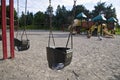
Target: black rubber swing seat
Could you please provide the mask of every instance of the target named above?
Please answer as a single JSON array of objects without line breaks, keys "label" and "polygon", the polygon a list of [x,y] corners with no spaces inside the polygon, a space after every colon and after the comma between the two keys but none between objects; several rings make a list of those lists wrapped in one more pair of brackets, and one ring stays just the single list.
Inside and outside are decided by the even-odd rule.
[{"label": "black rubber swing seat", "polygon": [[[69,65],[70,64],[72,59],[73,52],[72,48],[73,50],[73,43],[72,30],[70,33],[68,37],[68,38],[67,42],[66,47],[52,47],[50,45],[51,39],[51,37],[53,41],[53,45],[55,46],[55,42],[54,37],[52,31],[53,27],[52,26],[52,14],[53,16],[52,11],[53,13],[51,5],[51,0],[49,0],[49,11],[50,15],[49,13],[50,22],[49,26],[50,26],[49,38],[48,43],[48,47],[46,47],[47,57],[48,64],[49,68],[57,70],[63,69],[64,67]],[[68,44],[70,39],[71,36],[71,48],[68,48]]]},{"label": "black rubber swing seat", "polygon": [[14,46],[17,47],[17,50],[20,51],[28,50],[30,46],[30,44],[29,40],[21,40],[21,41],[15,38],[14,39]]},{"label": "black rubber swing seat", "polygon": [[46,51],[47,49],[47,56],[48,64],[51,69],[55,69],[53,68],[55,67],[60,63],[62,63],[63,66],[61,68],[57,68],[59,69],[63,68],[71,63],[72,57],[73,52],[72,49],[64,47],[47,47]]}]

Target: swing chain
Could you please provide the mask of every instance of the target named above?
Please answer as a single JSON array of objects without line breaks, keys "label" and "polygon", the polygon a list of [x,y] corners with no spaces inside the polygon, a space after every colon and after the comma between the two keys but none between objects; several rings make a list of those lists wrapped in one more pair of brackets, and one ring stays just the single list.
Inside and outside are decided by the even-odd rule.
[{"label": "swing chain", "polygon": [[[75,17],[76,5],[76,1],[78,0],[74,0],[73,11],[73,17]],[[74,20],[74,19],[73,18],[73,20]]]},{"label": "swing chain", "polygon": [[50,46],[50,39],[52,36],[53,43],[55,47],[55,41],[53,36],[52,29],[53,28],[52,25],[52,18],[53,12],[51,4],[51,0],[49,0],[49,5],[48,10],[49,8],[49,14],[50,24],[50,28],[49,37],[48,46]]},{"label": "swing chain", "polygon": [[17,25],[16,29],[17,33],[16,34],[16,39],[18,37],[18,33],[19,23],[19,0],[17,0],[17,17],[18,17],[17,21]]},{"label": "swing chain", "polygon": [[[25,5],[25,9],[24,22],[24,27],[23,31],[21,35],[21,41],[23,38],[24,33],[26,36],[27,41],[28,39],[28,37],[26,31],[26,24],[27,26],[26,21],[27,9],[27,0],[26,0]],[[18,33],[19,23],[19,0],[17,0],[17,15],[18,17],[17,22],[17,28],[16,31],[17,29],[16,38],[18,37]]]},{"label": "swing chain", "polygon": [[22,41],[24,33],[26,36],[27,41],[28,39],[28,37],[26,31],[27,22],[26,24],[27,19],[26,21],[27,9],[27,0],[26,0],[25,5],[25,11],[24,20],[25,20],[24,24],[24,28],[21,38]]},{"label": "swing chain", "polygon": [[[74,29],[70,30],[70,34],[69,34],[66,46],[67,47],[71,36],[71,49],[73,49],[73,35],[72,37],[73,32],[72,34],[73,30]],[[73,11],[73,19],[71,24],[72,24],[73,24],[75,15],[76,7],[76,1],[78,0],[74,0]],[[70,25],[72,26],[74,25],[72,25]]]},{"label": "swing chain", "polygon": [[[50,25],[50,30],[49,35],[48,48],[50,45],[50,40],[51,36],[52,36],[54,47],[55,45],[55,43],[52,31],[53,26],[52,28],[52,17],[53,13],[52,15],[53,10],[52,12],[51,0],[49,0],[49,11]],[[66,47],[67,49],[70,38],[71,36],[71,49],[73,49],[73,39],[72,32],[74,31],[70,31],[67,42]],[[76,2],[78,0],[74,0],[73,11],[73,18],[72,22],[73,24],[75,14]]]}]

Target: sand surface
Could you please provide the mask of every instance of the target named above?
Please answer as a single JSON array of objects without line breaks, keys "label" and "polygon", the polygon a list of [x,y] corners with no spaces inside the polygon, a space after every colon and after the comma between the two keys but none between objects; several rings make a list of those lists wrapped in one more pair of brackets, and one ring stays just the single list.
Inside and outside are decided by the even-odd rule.
[{"label": "sand surface", "polygon": [[[87,39],[85,35],[74,35],[73,38],[74,39],[73,44],[74,42],[73,56],[71,64],[63,69],[58,71],[54,70],[51,70],[48,66],[48,64],[46,54],[46,48],[48,44],[48,36],[49,32],[47,31],[27,31],[28,35],[28,37],[30,40],[30,49],[26,51],[20,51],[22,52],[15,51],[15,58],[13,59],[2,60],[3,53],[2,52],[2,43],[0,40],[0,80],[120,80],[120,36],[116,35],[114,39],[108,38],[103,38],[102,42],[98,40],[98,37],[92,37],[89,39]],[[54,34],[56,44],[57,48],[59,46],[65,46],[66,44],[67,39],[68,35],[68,32],[60,32],[55,31]],[[8,55],[10,58],[9,48],[9,38],[8,40]],[[9,37],[9,33],[7,36]],[[52,43],[51,41],[51,45],[53,45]]]}]

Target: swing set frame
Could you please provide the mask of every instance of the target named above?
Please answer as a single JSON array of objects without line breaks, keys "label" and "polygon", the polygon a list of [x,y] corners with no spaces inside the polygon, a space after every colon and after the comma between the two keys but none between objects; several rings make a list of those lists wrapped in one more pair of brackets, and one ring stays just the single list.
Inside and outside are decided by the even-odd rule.
[{"label": "swing set frame", "polygon": [[[7,37],[6,24],[6,0],[1,0],[1,5],[2,9],[1,13],[2,19],[2,39],[3,53],[3,60],[8,59],[8,54],[7,49],[8,51],[7,46]],[[14,0],[9,0],[10,10],[10,21],[9,19],[10,23],[10,36],[9,34],[10,38],[10,58],[14,58],[15,57],[14,46]],[[74,8],[77,0],[73,0],[74,2],[74,6],[73,6]],[[68,43],[68,41],[66,45],[67,47]],[[74,13],[73,15],[75,15]],[[72,43],[71,45],[73,45]]]},{"label": "swing set frame", "polygon": [[[3,60],[8,59],[8,54],[7,49],[8,51],[7,47],[7,43],[8,45],[7,40],[7,33],[6,28],[7,30],[6,25],[6,0],[1,0],[1,10],[2,8],[1,13],[2,21],[1,19],[2,23],[2,38],[1,36],[2,40],[3,54]],[[10,27],[10,36],[9,34],[10,38],[10,58],[14,58],[15,57],[14,46],[14,0],[9,0],[9,5],[10,5],[9,9],[10,13],[10,21],[9,19]],[[25,14],[27,10],[27,0],[26,0],[25,7]],[[26,34],[25,29],[25,27],[22,35],[21,38],[23,37],[23,34]],[[19,5],[19,0],[17,0],[17,6],[20,6]],[[18,7],[16,8],[19,9]],[[19,20],[18,23],[19,25]],[[18,11],[19,13],[19,10]],[[27,35],[26,36],[27,38]]]},{"label": "swing set frame", "polygon": [[[3,53],[3,60],[8,59],[7,48],[7,37],[6,24],[6,0],[1,0],[1,4],[2,10],[1,12],[2,16],[1,14],[2,18],[2,39]],[[10,55],[11,53],[10,58],[14,58],[15,57],[14,52],[14,0],[9,0],[10,8],[9,7],[10,13]]]}]

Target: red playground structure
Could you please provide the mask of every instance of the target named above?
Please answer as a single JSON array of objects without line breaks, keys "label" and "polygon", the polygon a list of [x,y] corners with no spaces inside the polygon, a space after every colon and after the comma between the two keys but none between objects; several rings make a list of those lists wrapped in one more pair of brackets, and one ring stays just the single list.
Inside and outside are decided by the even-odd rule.
[{"label": "red playground structure", "polygon": [[[4,61],[6,59],[8,59],[7,50],[7,39],[6,26],[6,0],[1,0],[2,14],[1,12],[2,16],[2,39],[3,53],[3,57]],[[11,54],[10,58],[14,58],[15,57],[14,52],[14,1],[13,0],[9,0],[10,10],[10,54]]]}]

